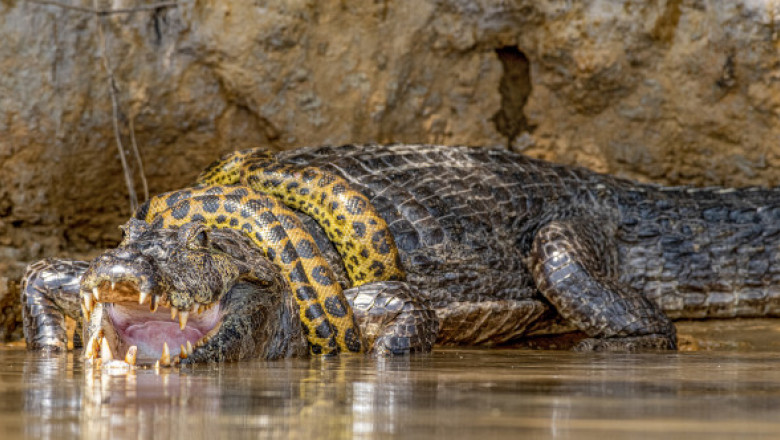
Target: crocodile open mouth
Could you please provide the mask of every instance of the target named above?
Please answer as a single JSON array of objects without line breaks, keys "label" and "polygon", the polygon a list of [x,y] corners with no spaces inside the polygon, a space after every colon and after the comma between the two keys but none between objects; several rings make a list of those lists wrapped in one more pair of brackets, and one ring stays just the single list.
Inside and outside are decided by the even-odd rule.
[{"label": "crocodile open mouth", "polygon": [[179,228],[158,228],[132,218],[123,228],[126,237],[117,248],[109,249],[89,263],[80,280],[80,297],[84,321],[85,359],[98,367],[126,367],[138,364],[166,366],[232,361],[260,357],[270,358],[298,354],[303,337],[297,315],[296,305],[279,270],[243,232],[232,229],[206,229],[201,223],[192,223]]},{"label": "crocodile open mouth", "polygon": [[176,365],[210,340],[219,330],[222,317],[219,301],[209,305],[194,305],[188,310],[181,310],[170,305],[165,297],[142,293],[134,281],[103,282],[90,289],[82,291],[83,310],[92,330],[87,332],[91,335],[85,350],[85,358],[89,361],[105,364],[123,361],[130,365],[152,365],[158,362],[160,366]]}]

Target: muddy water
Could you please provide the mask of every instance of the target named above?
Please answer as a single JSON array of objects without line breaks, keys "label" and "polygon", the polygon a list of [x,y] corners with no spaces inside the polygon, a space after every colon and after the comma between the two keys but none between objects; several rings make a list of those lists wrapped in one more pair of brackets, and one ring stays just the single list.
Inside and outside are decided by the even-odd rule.
[{"label": "muddy water", "polygon": [[518,350],[441,349],[430,355],[399,359],[344,358],[241,363],[174,371],[139,370],[129,373],[87,371],[76,354],[53,356],[29,353],[19,346],[0,348],[0,439],[35,438],[230,439],[251,438],[477,438],[558,438],[563,439],[670,438],[780,438],[780,320],[731,321],[679,325],[684,348],[693,351],[659,354],[620,355]]}]

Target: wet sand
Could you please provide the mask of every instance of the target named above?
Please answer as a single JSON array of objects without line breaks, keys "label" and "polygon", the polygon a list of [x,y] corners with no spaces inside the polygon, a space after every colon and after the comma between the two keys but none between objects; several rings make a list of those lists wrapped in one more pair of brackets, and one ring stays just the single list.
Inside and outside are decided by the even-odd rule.
[{"label": "wet sand", "polygon": [[246,438],[415,438],[470,439],[517,438],[595,439],[634,438],[673,439],[780,438],[780,320],[742,320],[678,323],[682,350],[675,353],[625,354],[590,354],[512,349],[438,349],[431,355],[386,359],[354,357],[249,362],[175,370],[140,369],[129,373],[86,370],[78,352],[55,356],[27,352],[19,345],[0,347],[0,439],[29,438],[235,439]]}]

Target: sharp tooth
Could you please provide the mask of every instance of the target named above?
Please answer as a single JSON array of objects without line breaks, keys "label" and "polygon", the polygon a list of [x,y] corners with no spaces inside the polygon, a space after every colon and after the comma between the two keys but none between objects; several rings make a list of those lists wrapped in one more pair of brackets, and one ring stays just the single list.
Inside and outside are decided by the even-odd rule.
[{"label": "sharp tooth", "polygon": [[178,309],[174,308],[176,307],[171,307],[171,320],[173,320],[175,319],[177,315]]},{"label": "sharp tooth", "polygon": [[141,305],[145,302],[149,295],[149,293],[147,292],[141,291],[139,295],[138,303]]},{"label": "sharp tooth", "polygon": [[152,313],[156,312],[158,307],[156,294],[151,296],[150,305],[150,310]]},{"label": "sharp tooth", "polygon": [[180,330],[184,330],[186,326],[188,318],[189,312],[183,311],[179,313],[179,322]]},{"label": "sharp tooth", "polygon": [[97,334],[93,334],[89,340],[85,348],[84,353],[84,359],[93,359],[97,357],[97,352],[96,348],[98,343],[97,342]]},{"label": "sharp tooth", "polygon": [[193,347],[190,341],[188,340],[186,343],[186,348],[188,356],[192,354],[193,352]]},{"label": "sharp tooth", "polygon": [[115,281],[111,281],[111,289],[112,291],[115,290],[115,285],[116,285]]},{"label": "sharp tooth", "polygon": [[180,345],[180,352],[179,357],[183,359],[186,359],[188,355],[184,346],[185,345]]},{"label": "sharp tooth", "polygon": [[97,287],[93,287],[92,291],[93,297],[94,295],[95,300],[99,301],[100,299],[100,295],[99,290]]},{"label": "sharp tooth", "polygon": [[161,356],[159,360],[161,366],[169,366],[171,361],[171,359],[170,352],[168,347],[167,342],[164,342],[163,348]]},{"label": "sharp tooth", "polygon": [[113,360],[113,356],[111,350],[107,341],[104,337],[101,341],[100,351],[101,355],[101,359],[104,363]]},{"label": "sharp tooth", "polygon": [[137,346],[131,346],[128,350],[125,357],[125,362],[126,362],[131,365],[135,365],[136,364],[137,352]]}]

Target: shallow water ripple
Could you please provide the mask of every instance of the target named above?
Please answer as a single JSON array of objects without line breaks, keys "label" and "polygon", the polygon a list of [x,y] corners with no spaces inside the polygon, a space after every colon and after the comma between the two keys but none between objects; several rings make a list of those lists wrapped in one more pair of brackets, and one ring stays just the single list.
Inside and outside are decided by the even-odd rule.
[{"label": "shallow water ripple", "polygon": [[621,438],[780,438],[780,322],[772,319],[728,322],[680,324],[684,349],[712,350],[654,354],[580,354],[565,352],[519,350],[440,349],[430,355],[398,359],[372,359],[355,356],[329,359],[261,361],[175,370],[141,369],[129,373],[86,370],[77,353],[56,356],[30,353],[19,347],[0,347],[0,431],[3,439],[106,438],[159,439],[322,438],[554,438],[558,439]]}]

